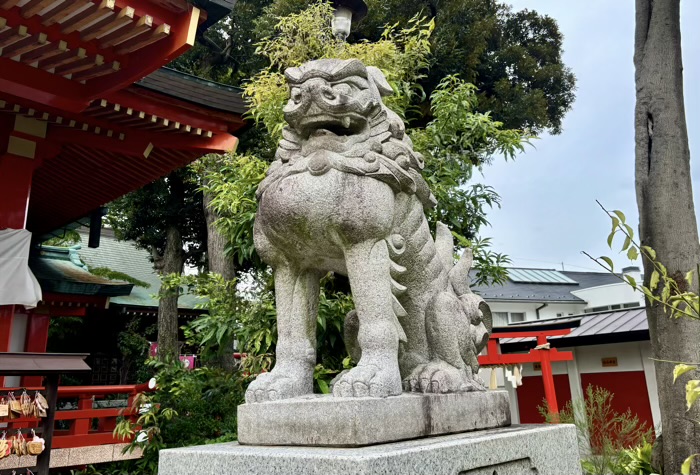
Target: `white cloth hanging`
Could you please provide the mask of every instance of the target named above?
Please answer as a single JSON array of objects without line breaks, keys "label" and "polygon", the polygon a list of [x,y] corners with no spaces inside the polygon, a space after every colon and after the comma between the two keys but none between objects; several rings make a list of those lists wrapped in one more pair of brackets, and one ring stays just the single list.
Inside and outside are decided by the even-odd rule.
[{"label": "white cloth hanging", "polygon": [[23,229],[16,230],[12,229],[0,230],[0,305],[22,305],[27,308],[34,308],[42,298],[41,288],[37,280],[29,268],[28,264],[31,242],[31,233]]}]

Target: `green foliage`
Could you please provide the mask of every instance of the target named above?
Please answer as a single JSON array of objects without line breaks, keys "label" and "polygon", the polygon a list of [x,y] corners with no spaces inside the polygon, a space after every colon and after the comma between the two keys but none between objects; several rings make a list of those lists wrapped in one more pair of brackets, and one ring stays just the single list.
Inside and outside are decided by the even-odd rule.
[{"label": "green foliage", "polygon": [[250,104],[250,116],[255,122],[264,126],[269,133],[269,139],[275,146],[280,139],[284,121],[282,110],[289,97],[288,87],[283,72],[286,68],[298,66],[307,61],[321,58],[360,59],[367,65],[376,66],[384,72],[394,91],[394,95],[386,100],[387,105],[400,115],[404,117],[416,98],[423,99],[424,95],[421,86],[416,82],[422,78],[429,64],[430,50],[429,38],[434,27],[434,23],[418,16],[411,18],[401,30],[395,25],[387,27],[377,41],[352,44],[337,40],[332,34],[331,25],[333,10],[329,3],[319,2],[301,12],[280,18],[275,28],[275,34],[262,40],[256,52],[268,59],[270,65],[254,76],[245,85],[244,93]]},{"label": "green foliage", "polygon": [[[533,136],[520,131],[504,129],[501,123],[494,121],[488,113],[477,113],[478,97],[475,87],[455,76],[448,76],[439,83],[431,97],[431,119],[425,126],[409,127],[408,132],[414,142],[414,148],[426,156],[425,176],[438,200],[438,207],[428,216],[431,227],[439,220],[450,226],[461,245],[474,245],[478,283],[499,282],[504,278],[501,266],[509,261],[506,256],[488,251],[489,239],[477,239],[479,229],[488,223],[485,216],[486,208],[500,205],[500,198],[492,188],[478,184],[467,185],[475,168],[480,169],[498,154],[512,159]],[[260,42],[258,52],[268,58],[270,65],[246,84],[245,93],[250,102],[250,117],[265,128],[272,145],[279,140],[284,123],[282,110],[290,94],[281,70],[317,58],[358,58],[384,72],[395,93],[387,102],[387,106],[406,118],[426,98],[419,82],[424,76],[430,61],[430,39],[435,23],[414,15],[403,28],[393,25],[387,26],[376,42],[363,42],[352,44],[336,40],[331,31],[332,9],[328,3],[318,2],[305,10],[280,19],[274,35]],[[219,185],[218,210],[238,207],[240,193],[228,192]],[[247,232],[234,235],[252,237],[247,215],[233,220],[237,231],[243,229]],[[244,249],[252,249],[252,240],[234,239]]]},{"label": "green foliage", "polygon": [[151,252],[154,257],[163,255],[165,249],[167,229],[172,226],[180,231],[183,243],[187,243],[186,259],[193,265],[201,265],[206,239],[206,229],[202,207],[202,199],[197,178],[188,167],[174,172],[164,178],[155,181],[138,190],[133,192],[110,203],[107,219],[114,230],[117,238],[121,240],[134,240],[138,246]]},{"label": "green foliage", "polygon": [[152,372],[142,364],[148,358],[149,340],[143,335],[147,335],[155,333],[155,325],[149,325],[144,328],[144,323],[140,317],[133,317],[126,325],[123,331],[118,334],[118,338],[117,345],[122,358],[120,380],[121,384],[139,383],[150,379]]},{"label": "green foliage", "polygon": [[168,448],[203,444],[214,440],[220,442],[235,440],[237,406],[243,402],[245,386],[248,380],[239,372],[231,373],[218,369],[204,367],[189,371],[184,369],[180,362],[165,362],[149,359],[148,364],[155,370],[158,387],[154,394],[142,394],[134,400],[134,408],[140,409],[140,415],[135,422],[124,419],[120,421],[114,431],[115,435],[123,438],[136,436],[141,432],[146,433],[146,439],[142,441],[136,438],[129,444],[128,451],[138,447],[143,449],[143,457],[136,462],[133,473],[146,474],[157,474],[158,452],[164,448]]},{"label": "green foliage", "polygon": [[[555,20],[531,10],[515,11],[504,3],[492,0],[368,0],[369,15],[355,27],[349,41],[356,43],[379,40],[386,25],[406,25],[415,16],[432,18],[436,29],[429,39],[433,55],[430,62],[430,69],[419,83],[429,95],[446,76],[458,74],[467,81],[475,84],[480,91],[478,108],[480,112],[493,111],[496,120],[503,122],[507,128],[526,129],[538,133],[545,131],[558,134],[561,130],[561,122],[574,100],[575,77],[562,61],[563,38]],[[261,16],[255,23],[253,34],[259,39],[273,34],[277,18],[300,12],[314,3],[310,0],[275,0],[260,8]]]},{"label": "green foliage", "polygon": [[219,165],[216,169],[208,168],[204,176],[205,185],[201,190],[212,196],[211,207],[219,216],[216,225],[221,233],[228,238],[230,244],[227,250],[229,257],[235,259],[239,268],[245,270],[251,263],[259,267],[261,263],[255,251],[253,240],[253,227],[257,204],[255,192],[259,183],[265,176],[269,163],[250,154],[237,155],[230,153],[223,156],[217,157]]},{"label": "green foliage", "polygon": [[639,447],[645,447],[652,438],[653,431],[644,423],[640,422],[636,415],[632,415],[629,409],[624,413],[617,413],[612,406],[613,394],[602,387],[587,386],[584,400],[575,400],[568,402],[559,414],[552,414],[546,402],[538,409],[548,423],[564,423],[576,425],[583,470],[591,475],[628,474],[624,467],[631,464],[629,450],[635,451]]},{"label": "green foliage", "polygon": [[653,446],[649,441],[645,441],[640,445],[623,451],[620,462],[620,475],[655,475],[656,471],[652,465],[652,458]]},{"label": "green foliage", "polygon": [[63,247],[68,247],[77,244],[81,243],[81,236],[77,231],[65,229],[61,236],[57,236],[49,239],[43,242],[42,245],[50,246]]},{"label": "green foliage", "polygon": [[95,268],[90,268],[88,269],[91,274],[99,276],[104,277],[111,280],[116,280],[128,282],[136,286],[146,288],[150,288],[151,286],[149,283],[142,281],[122,272],[112,270],[108,268],[104,267],[97,267]]}]

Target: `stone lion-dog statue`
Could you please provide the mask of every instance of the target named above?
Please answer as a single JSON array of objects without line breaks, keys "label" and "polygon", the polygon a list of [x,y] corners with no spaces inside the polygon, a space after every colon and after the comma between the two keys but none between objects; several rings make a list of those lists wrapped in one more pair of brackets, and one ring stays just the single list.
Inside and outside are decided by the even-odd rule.
[{"label": "stone lion-dog statue", "polygon": [[316,330],[320,279],[330,271],[348,276],[356,309],[345,317],[344,344],[358,365],[338,375],[331,385],[335,397],[384,397],[402,394],[402,390],[427,393],[447,393],[485,390],[478,376],[478,355],[487,343],[491,329],[491,314],[484,300],[469,290],[469,273],[472,263],[471,251],[467,249],[455,265],[453,239],[448,227],[439,222],[434,240],[424,213],[437,203],[421,173],[424,166],[423,156],[414,151],[401,118],[384,105],[381,98],[393,92],[382,71],[356,60],[315,60],[285,71],[290,88],[290,100],[283,110],[287,124],[274,161],[257,191],[259,205],[254,228],[255,246],[262,259],[274,268],[278,334],[275,367],[268,373],[260,374],[247,390],[246,401],[252,403],[299,397],[313,392],[313,374],[316,361]]}]

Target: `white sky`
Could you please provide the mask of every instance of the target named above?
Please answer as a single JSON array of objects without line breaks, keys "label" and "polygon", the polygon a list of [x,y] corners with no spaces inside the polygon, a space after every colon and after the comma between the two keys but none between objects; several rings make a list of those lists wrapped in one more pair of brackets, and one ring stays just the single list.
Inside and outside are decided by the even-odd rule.
[{"label": "white sky", "polygon": [[[637,230],[637,208],[634,189],[634,141],[633,118],[635,95],[633,56],[634,28],[634,0],[509,0],[516,9],[532,9],[556,19],[564,36],[564,60],[577,76],[576,101],[564,121],[564,131],[558,136],[544,136],[513,162],[496,161],[484,171],[482,182],[493,186],[503,198],[502,209],[494,209],[487,214],[493,227],[482,229],[482,235],[493,237],[495,251],[509,254],[515,266],[560,269],[563,261],[566,270],[602,270],[580,252],[584,250],[595,256],[606,255],[613,257],[617,266],[630,265],[626,257],[608,250],[606,242],[611,223],[594,201],[599,200],[609,209],[620,209],[627,215],[629,223]],[[685,0],[681,6],[685,95],[691,154],[695,151],[700,137],[700,91],[700,0]],[[700,179],[698,157],[693,158],[693,182],[697,208]]]}]

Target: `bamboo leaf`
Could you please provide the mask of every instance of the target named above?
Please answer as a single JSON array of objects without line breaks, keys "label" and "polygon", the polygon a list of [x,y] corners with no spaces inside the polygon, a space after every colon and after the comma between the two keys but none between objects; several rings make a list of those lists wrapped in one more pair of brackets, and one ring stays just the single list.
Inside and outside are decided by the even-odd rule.
[{"label": "bamboo leaf", "polygon": [[627,253],[627,257],[631,260],[633,261],[637,259],[639,255],[638,251],[636,247],[630,247]]},{"label": "bamboo leaf", "polygon": [[687,272],[685,276],[685,279],[689,286],[692,286],[693,280],[693,275],[694,271],[691,270]]},{"label": "bamboo leaf", "polygon": [[626,279],[630,286],[636,288],[637,286],[636,280],[631,276],[629,275],[625,275],[624,278]]},{"label": "bamboo leaf", "polygon": [[678,377],[690,371],[698,370],[698,366],[696,365],[681,364],[677,364],[674,369],[673,374],[674,378],[673,382],[675,383]]}]

